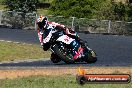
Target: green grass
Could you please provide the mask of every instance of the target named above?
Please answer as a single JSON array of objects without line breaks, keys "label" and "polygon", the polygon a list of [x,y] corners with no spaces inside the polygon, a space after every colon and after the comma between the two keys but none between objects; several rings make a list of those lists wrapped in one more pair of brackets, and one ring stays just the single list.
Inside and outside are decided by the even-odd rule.
[{"label": "green grass", "polygon": [[4,42],[0,42],[0,61],[10,61],[17,60],[32,59],[45,58],[50,57],[50,52],[49,51],[45,52],[43,50],[40,46],[41,45],[35,45],[21,44],[10,43]]},{"label": "green grass", "polygon": [[7,10],[5,7],[5,5],[0,5],[0,10]]},{"label": "green grass", "polygon": [[[50,3],[54,0],[37,0],[42,3],[47,2],[45,3]],[[6,0],[0,0],[0,3],[2,3]]]},{"label": "green grass", "polygon": [[49,3],[50,3],[54,0],[39,0],[39,2],[44,3],[44,2]]},{"label": "green grass", "polygon": [[37,14],[42,15],[48,15],[48,9],[37,9]]},{"label": "green grass", "polygon": [[0,4],[1,4],[6,0],[0,0]]},{"label": "green grass", "polygon": [[0,80],[0,88],[131,88],[132,84],[132,83],[126,84],[86,84],[82,86],[76,83],[76,77],[71,75],[67,75],[63,76],[34,76],[22,78],[12,79],[13,80],[9,79]]},{"label": "green grass", "polygon": [[[48,15],[48,9],[37,9],[37,13],[40,14],[44,15]],[[0,10],[7,10],[7,8],[5,8],[5,5],[0,5]]]}]

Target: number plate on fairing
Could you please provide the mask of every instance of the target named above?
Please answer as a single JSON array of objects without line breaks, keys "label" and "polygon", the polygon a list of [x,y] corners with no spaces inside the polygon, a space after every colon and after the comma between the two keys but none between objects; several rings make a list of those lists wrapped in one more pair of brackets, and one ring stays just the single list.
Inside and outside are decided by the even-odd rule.
[{"label": "number plate on fairing", "polygon": [[76,39],[73,39],[66,35],[62,35],[64,36],[60,36],[57,40],[58,41],[65,42],[63,43],[69,44]]}]

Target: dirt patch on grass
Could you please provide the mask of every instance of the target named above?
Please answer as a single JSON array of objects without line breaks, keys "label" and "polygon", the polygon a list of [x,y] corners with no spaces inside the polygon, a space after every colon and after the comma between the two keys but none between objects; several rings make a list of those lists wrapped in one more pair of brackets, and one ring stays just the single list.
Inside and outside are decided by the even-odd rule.
[{"label": "dirt patch on grass", "polygon": [[[0,70],[0,79],[12,79],[20,77],[26,77],[36,75],[42,75],[44,76],[49,75],[53,76],[66,75],[71,74],[69,75],[74,75],[78,74],[78,68],[38,68],[36,69],[16,69],[4,70]],[[83,68],[86,70],[87,74],[132,74],[132,67],[90,67],[92,68],[88,67],[90,68]]]}]

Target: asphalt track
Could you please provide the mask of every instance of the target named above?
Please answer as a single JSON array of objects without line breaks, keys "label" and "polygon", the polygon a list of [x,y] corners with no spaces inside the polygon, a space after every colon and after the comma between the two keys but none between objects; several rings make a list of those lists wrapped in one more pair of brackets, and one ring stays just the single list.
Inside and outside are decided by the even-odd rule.
[{"label": "asphalt track", "polygon": [[[91,66],[105,66],[109,67],[118,66],[128,66],[126,67],[132,66],[132,36],[123,36],[111,35],[93,34],[89,34],[79,33],[80,36],[83,40],[88,42],[89,47],[96,51],[96,52],[98,56],[98,60],[97,62],[92,64],[80,63],[72,64],[68,65],[62,62],[58,63],[59,64],[54,64],[47,58],[46,60],[44,59],[32,61],[33,60],[21,61],[14,62],[8,63],[0,63],[0,67],[76,67],[81,65],[82,66],[88,67]],[[18,42],[33,44],[39,44],[39,42],[37,36],[37,32],[33,30],[26,30],[12,29],[0,28],[0,40],[4,40]]]}]

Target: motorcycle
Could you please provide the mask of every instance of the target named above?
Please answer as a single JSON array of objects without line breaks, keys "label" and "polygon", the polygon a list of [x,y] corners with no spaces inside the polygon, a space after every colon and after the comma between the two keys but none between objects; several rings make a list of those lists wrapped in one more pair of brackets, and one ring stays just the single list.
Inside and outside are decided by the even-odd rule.
[{"label": "motorcycle", "polygon": [[[48,39],[49,40],[50,38],[50,49],[52,53],[50,59],[53,63],[57,63],[61,61],[63,61],[68,64],[72,64],[76,62],[84,62],[84,61],[88,63],[95,63],[97,60],[97,56],[95,52],[91,49],[89,48],[85,42],[83,42],[83,44],[78,41],[78,40],[69,36],[65,34],[63,33],[65,32],[57,32],[49,34]],[[77,51],[78,52],[76,56],[76,57],[72,55],[73,51],[72,48],[70,44],[70,43],[74,41],[76,40],[76,44],[77,42],[80,46]]]}]

